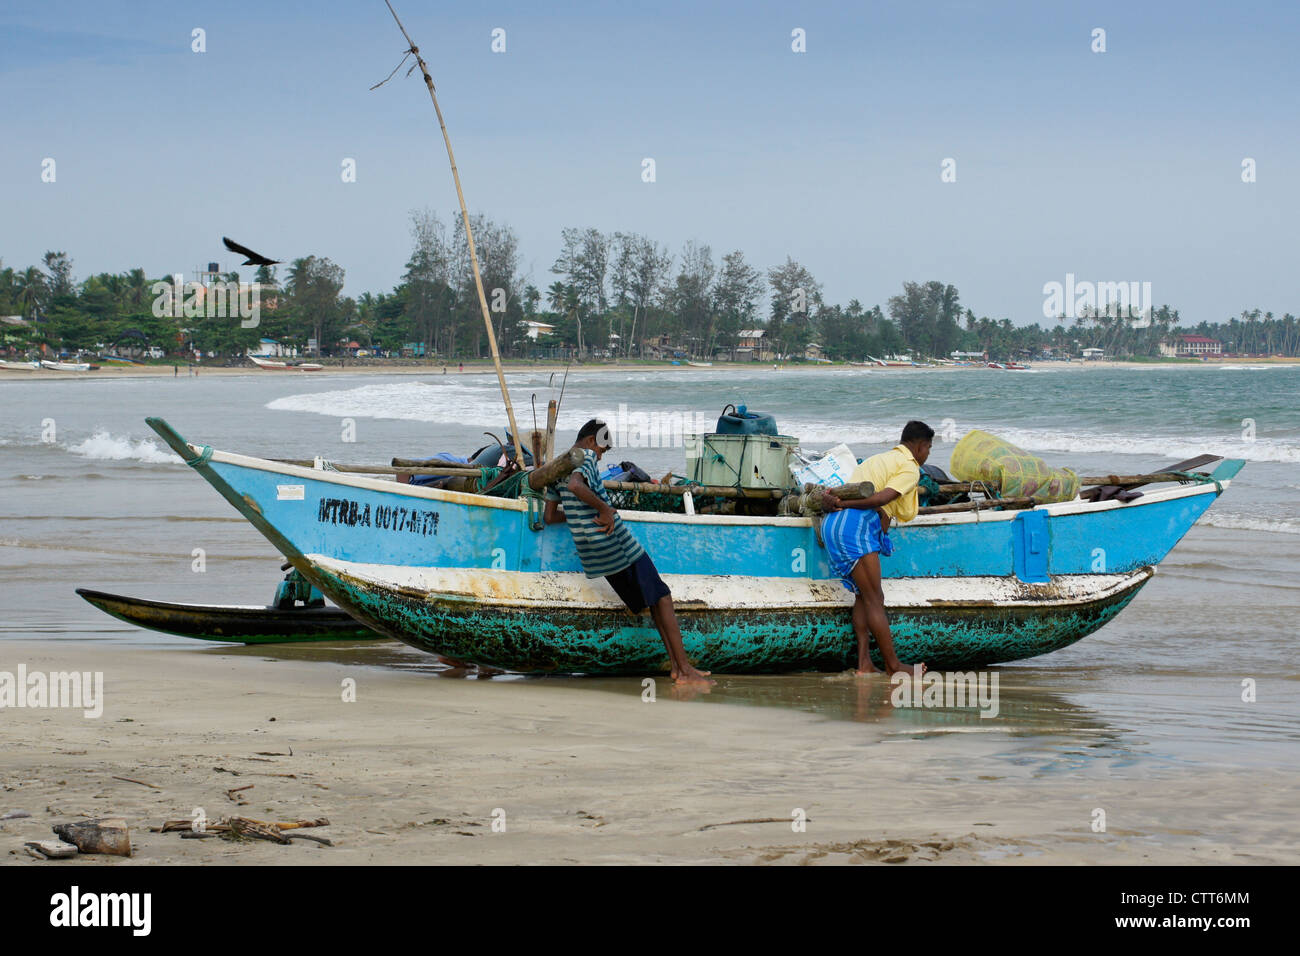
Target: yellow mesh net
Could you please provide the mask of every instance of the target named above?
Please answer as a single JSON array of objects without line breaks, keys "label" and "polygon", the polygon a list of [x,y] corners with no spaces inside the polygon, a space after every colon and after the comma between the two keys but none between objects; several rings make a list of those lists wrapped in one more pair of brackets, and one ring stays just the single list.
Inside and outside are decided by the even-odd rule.
[{"label": "yellow mesh net", "polygon": [[981,481],[996,486],[1001,497],[1031,497],[1040,502],[1056,502],[1074,499],[1078,490],[1079,480],[1074,470],[1049,467],[1044,460],[1028,453],[1012,443],[980,430],[972,430],[959,441],[953,451],[950,464],[952,476],[959,481]]}]

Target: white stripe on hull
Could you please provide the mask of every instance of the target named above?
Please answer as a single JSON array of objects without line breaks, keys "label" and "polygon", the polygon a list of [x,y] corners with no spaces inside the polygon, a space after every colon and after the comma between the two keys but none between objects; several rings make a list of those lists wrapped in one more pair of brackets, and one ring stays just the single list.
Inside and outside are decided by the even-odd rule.
[{"label": "white stripe on hull", "polygon": [[[603,578],[590,579],[578,572],[517,572],[480,569],[421,568],[347,562],[311,553],[305,559],[322,570],[367,586],[428,600],[463,601],[493,608],[562,609],[622,608],[621,602]],[[1146,581],[1156,572],[1153,566],[1124,574],[1057,575],[1048,583],[1030,584],[1013,577],[886,578],[883,582],[886,605],[892,609],[1051,607],[1088,604],[1111,597]],[[704,575],[664,574],[678,610],[773,610],[849,606],[854,598],[837,579],[779,578]]]}]

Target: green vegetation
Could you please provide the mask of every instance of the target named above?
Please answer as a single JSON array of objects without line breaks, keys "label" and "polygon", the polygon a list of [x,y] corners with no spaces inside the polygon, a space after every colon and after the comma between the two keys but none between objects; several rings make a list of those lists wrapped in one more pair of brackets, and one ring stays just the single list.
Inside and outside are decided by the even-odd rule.
[{"label": "green vegetation", "polygon": [[[724,359],[821,356],[838,361],[903,353],[946,358],[953,350],[987,354],[994,361],[1038,356],[1050,348],[1063,357],[1097,346],[1109,357],[1160,362],[1160,346],[1180,331],[1220,339],[1225,353],[1300,355],[1300,324],[1292,314],[1245,312],[1238,318],[1181,329],[1178,311],[1165,305],[1142,317],[1096,312],[1054,324],[1014,326],[1009,318],[978,317],[961,303],[957,288],[940,282],[909,282],[884,305],[829,304],[811,270],[792,259],[762,272],[736,250],[716,260],[709,245],[688,241],[677,256],[647,236],[567,227],[545,292],[521,275],[518,238],[510,227],[478,214],[472,220],[486,294],[503,356],[521,358],[603,357]],[[255,281],[260,287],[260,325],[244,329],[238,317],[174,314],[156,306],[159,289],[171,290],[172,277],[150,280],[141,268],[74,281],[71,260],[65,252],[48,252],[39,266],[0,269],[0,315],[21,317],[0,323],[0,352],[20,352],[43,345],[58,351],[128,349],[240,356],[266,336],[305,355],[314,339],[324,355],[345,354],[350,341],[371,351],[473,361],[489,352],[460,219],[449,230],[432,211],[411,213],[412,252],[401,281],[391,292],[344,297],[344,268],[323,257],[296,258],[283,272],[264,266],[245,279],[233,271],[218,277],[227,282]],[[741,332],[762,329],[761,343]]]}]

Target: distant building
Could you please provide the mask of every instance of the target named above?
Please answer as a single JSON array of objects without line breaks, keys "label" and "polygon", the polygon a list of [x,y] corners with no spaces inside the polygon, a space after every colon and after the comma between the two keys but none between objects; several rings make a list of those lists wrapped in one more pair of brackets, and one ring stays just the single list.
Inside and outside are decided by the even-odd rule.
[{"label": "distant building", "polygon": [[1196,358],[1212,355],[1222,355],[1222,342],[1208,337],[1197,335],[1178,335],[1173,340],[1161,344],[1160,349],[1161,355],[1168,357]]},{"label": "distant building", "polygon": [[548,335],[554,332],[555,326],[549,324],[530,320],[526,320],[524,324],[526,328],[526,335],[530,340],[537,341],[540,335]]},{"label": "distant building", "polygon": [[766,330],[762,329],[740,330],[737,335],[737,342],[736,355],[738,360],[746,360],[763,361],[771,358],[772,352],[766,337]]},{"label": "distant building", "polygon": [[1104,349],[1093,347],[1082,349],[1082,356],[1084,360],[1100,360],[1104,358]]}]

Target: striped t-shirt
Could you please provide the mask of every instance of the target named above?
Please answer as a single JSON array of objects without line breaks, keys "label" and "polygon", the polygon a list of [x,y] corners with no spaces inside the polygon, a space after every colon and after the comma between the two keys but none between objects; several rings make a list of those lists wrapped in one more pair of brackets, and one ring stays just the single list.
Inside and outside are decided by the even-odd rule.
[{"label": "striped t-shirt", "polygon": [[[568,489],[568,476],[547,488],[545,499],[561,502],[573,540],[586,576],[590,578],[609,576],[623,570],[639,559],[646,552],[623,523],[616,510],[613,529],[608,533],[596,523],[597,510],[584,503]],[[607,505],[611,502],[599,477],[596,452],[586,449],[583,463],[576,472],[582,476],[591,490]]]}]

